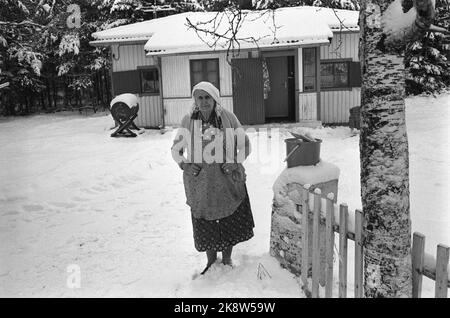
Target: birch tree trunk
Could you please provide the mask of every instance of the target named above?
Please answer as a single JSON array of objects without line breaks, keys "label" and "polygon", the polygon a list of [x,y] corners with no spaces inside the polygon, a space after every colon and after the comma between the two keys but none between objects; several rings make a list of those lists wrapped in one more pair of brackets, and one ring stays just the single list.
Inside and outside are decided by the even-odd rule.
[{"label": "birch tree trunk", "polygon": [[410,240],[411,232],[410,220],[408,143],[406,130],[404,93],[405,73],[403,56],[398,52],[393,52],[383,47],[383,32],[381,26],[381,16],[392,1],[362,1],[360,20],[361,25],[360,56],[363,80],[362,91],[360,149],[361,173],[361,194],[366,234],[364,254],[364,297],[411,297],[412,290],[411,279]]},{"label": "birch tree trunk", "polygon": [[[360,41],[360,56],[363,80],[362,91],[360,149],[361,173],[361,193],[366,235],[364,245],[364,297],[412,297],[412,274],[410,248],[411,244],[411,225],[410,216],[408,143],[405,119],[405,71],[403,54],[405,42],[419,35],[429,24],[434,8],[432,1],[369,0],[362,2],[360,17],[361,36]],[[411,9],[413,2],[418,13],[411,23],[411,15],[403,15],[404,11]],[[409,28],[401,28],[409,23]]]}]

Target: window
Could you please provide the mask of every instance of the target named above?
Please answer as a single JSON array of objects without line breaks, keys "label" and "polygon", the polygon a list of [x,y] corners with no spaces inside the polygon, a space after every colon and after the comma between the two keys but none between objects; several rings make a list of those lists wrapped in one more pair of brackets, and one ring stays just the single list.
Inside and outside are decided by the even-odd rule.
[{"label": "window", "polygon": [[316,81],[317,77],[316,70],[316,48],[304,48],[303,51],[303,91],[316,91]]},{"label": "window", "polygon": [[349,63],[345,61],[335,62],[331,62],[321,61],[321,88],[336,88],[349,87]]},{"label": "window", "polygon": [[220,90],[219,75],[219,59],[203,59],[199,60],[190,60],[191,84],[191,88],[198,83],[202,81],[206,81],[210,82]]},{"label": "window", "polygon": [[141,92],[143,94],[159,94],[159,78],[158,69],[156,68],[150,68],[148,69],[142,69],[140,70]]}]

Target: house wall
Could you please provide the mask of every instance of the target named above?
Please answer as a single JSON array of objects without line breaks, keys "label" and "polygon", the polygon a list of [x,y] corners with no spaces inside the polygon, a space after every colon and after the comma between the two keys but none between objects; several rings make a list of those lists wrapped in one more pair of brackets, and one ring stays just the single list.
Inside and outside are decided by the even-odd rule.
[{"label": "house wall", "polygon": [[299,94],[299,115],[300,121],[312,121],[317,119],[317,94],[318,93],[315,92],[311,93],[303,93]]},{"label": "house wall", "polygon": [[340,90],[340,91],[321,92],[321,115],[323,123],[348,123],[350,114],[349,109],[355,106],[359,106],[361,99],[360,95],[361,89],[359,88],[353,88],[350,90],[344,91]]},{"label": "house wall", "polygon": [[189,55],[167,56],[161,57],[162,80],[163,90],[163,99],[165,114],[165,125],[179,125],[184,115],[189,112],[192,105],[191,90],[190,67],[190,60],[197,59],[202,59],[219,58],[219,72],[220,90],[222,105],[225,109],[233,111],[232,84],[232,73],[231,68],[226,59],[226,53],[218,53],[214,54],[195,54]]},{"label": "house wall", "polygon": [[[208,54],[185,55],[162,57],[163,91],[163,100],[165,112],[165,124],[170,125],[178,125],[183,117],[190,109],[192,105],[190,79],[189,60],[194,59],[219,58],[220,78],[220,88],[223,106],[228,110],[233,111],[232,84],[232,75],[231,68],[227,61],[225,52],[224,53]],[[344,90],[324,91],[309,93],[303,93],[302,68],[302,48],[298,48],[296,53],[298,57],[296,61],[298,76],[296,81],[297,99],[296,119],[300,121],[311,121],[320,120],[324,123],[348,123],[349,109],[360,104],[360,87],[348,88]],[[330,46],[321,46],[319,50],[320,60],[335,59],[350,59],[358,62],[358,49],[359,33],[336,33]]]},{"label": "house wall", "polygon": [[[136,70],[140,67],[145,66],[157,66],[157,62],[156,59],[150,58],[145,56],[144,45],[145,43],[141,44],[127,45],[120,45],[112,50],[118,53],[118,59],[112,58],[112,72],[118,72]],[[134,121],[137,126],[142,127],[157,127],[162,125],[162,120],[161,99],[159,95],[147,96],[143,95],[139,95],[139,110],[137,118]]]},{"label": "house wall", "polygon": [[[191,92],[189,61],[193,59],[219,58],[220,80],[220,89],[223,107],[231,111],[233,110],[232,84],[232,73],[231,68],[226,59],[226,53],[215,53],[213,54],[198,54],[161,57],[162,93],[164,113],[164,120],[166,125],[179,125],[183,116],[189,111],[192,105]],[[303,93],[302,71],[302,48],[298,48],[296,54],[298,58],[296,62],[298,75],[296,82],[296,99],[297,103],[296,116],[297,120],[320,120],[324,123],[348,123],[349,109],[360,104],[360,87],[355,87],[344,90],[324,91],[318,93]],[[353,62],[359,60],[358,53],[359,33],[335,33],[330,46],[321,46],[319,50],[321,60],[351,58]],[[118,72],[135,70],[139,67],[146,66],[157,66],[157,59],[145,57],[144,44],[121,45],[117,48],[119,59],[113,59],[112,72]],[[162,124],[161,96],[139,96],[140,102],[140,107],[137,119],[135,121],[138,126],[145,127],[156,127]],[[320,103],[320,109],[316,108]]]},{"label": "house wall", "polygon": [[356,32],[352,33],[342,33],[336,32],[333,34],[333,38],[329,46],[322,46],[320,50],[321,59],[331,59],[352,58],[354,62],[359,60],[358,51],[359,53],[359,33]]},{"label": "house wall", "polygon": [[[161,57],[161,65],[157,65],[157,59],[145,57],[144,44],[113,45],[113,52],[117,53],[118,59],[112,59],[112,72],[119,72],[135,70],[139,67],[152,66],[160,67],[160,73],[162,77],[162,96],[139,96],[140,102],[140,108],[137,119],[135,121],[137,125],[145,127],[153,127],[161,125],[164,117],[165,125],[177,125],[192,106],[189,64],[190,59],[219,58],[220,76],[220,89],[223,105],[226,109],[233,110],[232,74],[231,67],[226,60],[226,53],[196,54]],[[324,123],[348,123],[349,109],[360,104],[360,87],[354,87],[343,90],[321,91],[317,94],[303,93],[302,68],[302,47],[295,50],[296,60],[296,120],[320,120]],[[321,46],[318,51],[321,60],[334,59],[350,59],[354,62],[359,61],[358,51],[359,39],[359,32],[335,32],[331,44],[327,46]],[[246,51],[245,58],[249,57]]]},{"label": "house wall", "polygon": [[160,96],[142,96],[138,99],[140,99],[138,116],[134,122],[137,126],[142,127],[151,127],[153,128],[162,125],[162,112],[160,102]]},{"label": "house wall", "polygon": [[[321,91],[320,94],[320,114],[322,123],[348,123],[349,119],[349,109],[356,106],[360,106],[361,92],[360,87],[353,87],[345,90]],[[320,50],[320,56],[321,60],[334,59],[340,59],[351,58],[353,62],[359,61],[359,33],[335,33],[330,46],[322,46]]]},{"label": "house wall", "polygon": [[129,45],[120,45],[118,49],[119,59],[117,60],[113,58],[113,63],[112,67],[114,72],[133,70],[137,68],[137,66],[142,66],[147,65],[149,66],[156,65],[156,61],[153,59],[145,56],[144,47],[145,43],[141,44]]}]

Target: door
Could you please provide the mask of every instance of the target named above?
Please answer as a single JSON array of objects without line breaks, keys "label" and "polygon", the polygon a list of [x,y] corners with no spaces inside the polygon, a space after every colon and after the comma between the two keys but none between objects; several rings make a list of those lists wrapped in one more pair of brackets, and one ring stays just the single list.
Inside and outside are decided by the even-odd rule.
[{"label": "door", "polygon": [[242,124],[261,124],[265,123],[264,101],[263,92],[263,78],[262,63],[260,59],[232,59],[233,97],[233,109],[234,113]]},{"label": "door", "polygon": [[282,57],[267,57],[266,60],[268,70],[270,87],[265,102],[265,108],[266,118],[289,118],[289,106],[288,93],[289,89],[288,70],[288,58],[284,56]]}]

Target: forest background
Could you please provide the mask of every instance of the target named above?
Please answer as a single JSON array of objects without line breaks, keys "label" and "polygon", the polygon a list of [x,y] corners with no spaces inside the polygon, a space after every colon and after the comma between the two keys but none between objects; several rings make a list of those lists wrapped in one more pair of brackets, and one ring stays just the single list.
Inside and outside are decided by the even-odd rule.
[{"label": "forest background", "polygon": [[[189,0],[182,1],[172,0],[0,0],[0,88],[0,116],[11,116],[86,108],[107,109],[111,98],[110,67],[110,49],[90,46],[88,42],[93,40],[91,33],[119,26],[188,11],[219,11],[237,9],[267,10],[283,7],[306,5],[339,9],[359,10],[358,2],[354,0]],[[411,43],[405,52],[406,78],[406,91],[407,95],[436,94],[450,87],[450,42],[440,33],[428,32],[423,40]],[[436,0],[437,22],[448,30],[450,25],[450,0]]]}]

